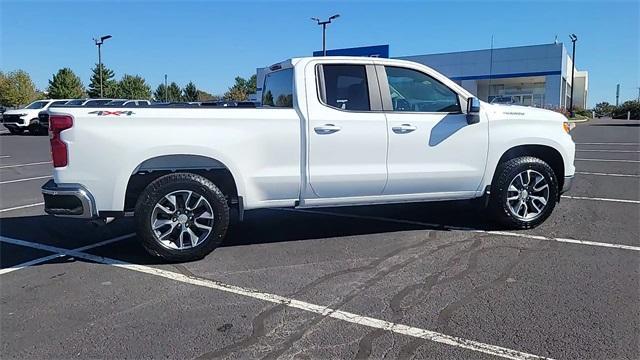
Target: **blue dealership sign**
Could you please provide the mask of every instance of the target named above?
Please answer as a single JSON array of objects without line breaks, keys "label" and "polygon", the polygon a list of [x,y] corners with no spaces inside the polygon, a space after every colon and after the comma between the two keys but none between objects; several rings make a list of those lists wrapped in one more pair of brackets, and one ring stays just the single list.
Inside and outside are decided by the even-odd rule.
[{"label": "blue dealership sign", "polygon": [[[375,46],[371,46],[348,48],[327,50],[327,56],[355,56],[372,57],[389,58],[389,45],[377,45]],[[314,51],[312,56],[323,56],[323,51]]]}]

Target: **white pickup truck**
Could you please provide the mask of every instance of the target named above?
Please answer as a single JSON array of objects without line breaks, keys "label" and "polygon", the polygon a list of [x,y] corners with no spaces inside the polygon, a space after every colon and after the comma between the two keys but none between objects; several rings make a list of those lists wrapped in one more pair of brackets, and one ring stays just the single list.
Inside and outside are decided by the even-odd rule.
[{"label": "white pickup truck", "polygon": [[43,186],[45,209],[48,214],[96,219],[135,216],[138,236],[147,251],[172,262],[199,259],[213,250],[225,237],[231,216],[242,219],[244,210],[277,207],[303,208],[483,198],[488,209],[500,223],[512,228],[530,228],[547,219],[562,193],[570,187],[574,173],[574,146],[565,117],[559,113],[535,108],[482,103],[466,90],[427,66],[407,61],[357,57],[294,58],[271,66],[262,85],[262,106],[252,108],[55,108],[50,117],[51,148],[54,166],[53,179]]}]

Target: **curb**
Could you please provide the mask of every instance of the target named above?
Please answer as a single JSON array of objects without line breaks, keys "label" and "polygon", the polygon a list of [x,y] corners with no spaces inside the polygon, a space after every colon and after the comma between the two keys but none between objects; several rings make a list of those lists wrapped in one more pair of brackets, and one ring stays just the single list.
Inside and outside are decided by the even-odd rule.
[{"label": "curb", "polygon": [[587,122],[593,119],[588,118],[588,119],[572,120],[568,120],[570,124],[571,123],[582,123]]}]

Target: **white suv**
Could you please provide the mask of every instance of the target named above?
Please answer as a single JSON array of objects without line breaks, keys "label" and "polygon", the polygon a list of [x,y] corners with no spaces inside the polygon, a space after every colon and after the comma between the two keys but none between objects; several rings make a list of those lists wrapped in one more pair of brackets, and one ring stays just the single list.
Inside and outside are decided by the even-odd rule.
[{"label": "white suv", "polygon": [[31,103],[23,108],[14,110],[7,110],[2,117],[2,124],[13,134],[21,134],[28,129],[32,122],[34,123],[38,123],[38,113],[47,109],[53,105],[63,105],[72,99],[50,99],[48,100],[38,100]]}]

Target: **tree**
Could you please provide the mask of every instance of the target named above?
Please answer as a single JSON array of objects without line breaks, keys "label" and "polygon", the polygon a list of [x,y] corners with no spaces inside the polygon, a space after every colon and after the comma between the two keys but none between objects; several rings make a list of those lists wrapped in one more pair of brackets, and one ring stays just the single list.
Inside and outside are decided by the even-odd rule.
[{"label": "tree", "polygon": [[0,103],[3,105],[12,107],[27,104],[36,99],[36,88],[28,73],[22,70],[17,70],[5,74],[0,72]]},{"label": "tree", "polygon": [[166,93],[166,89],[164,84],[160,84],[156,89],[153,94],[153,98],[157,101],[159,101],[164,102],[167,94]]},{"label": "tree", "polygon": [[616,108],[612,116],[613,118],[622,119],[626,119],[630,112],[630,119],[640,119],[640,101],[636,100],[628,100],[623,103]]},{"label": "tree", "polygon": [[191,102],[198,101],[198,91],[194,83],[190,81],[185,87],[183,90],[183,97],[184,101]]},{"label": "tree", "polygon": [[221,96],[213,95],[205,91],[201,90],[197,90],[197,99],[196,101],[204,102],[209,101],[213,101],[220,100]]},{"label": "tree", "polygon": [[102,72],[103,96],[106,98],[113,98],[117,97],[117,87],[118,83],[115,79],[114,71],[105,67],[102,63],[100,68],[98,63],[92,70],[91,81],[87,92],[89,97],[96,98],[100,98],[100,69]]},{"label": "tree", "polygon": [[125,74],[119,82],[118,85],[118,97],[129,99],[151,99],[151,90],[144,79],[137,75],[131,75]]},{"label": "tree", "polygon": [[62,68],[57,72],[49,82],[48,91],[50,98],[56,99],[79,98],[83,97],[85,93],[84,87],[79,77],[69,68]]},{"label": "tree", "polygon": [[615,106],[610,104],[607,102],[602,102],[595,105],[594,110],[597,116],[612,116],[612,115],[616,108]]},{"label": "tree", "polygon": [[180,87],[175,82],[171,82],[168,87],[168,101],[173,102],[171,101],[176,102],[182,101],[182,91]]},{"label": "tree", "polygon": [[239,76],[235,78],[235,83],[224,95],[224,100],[242,101],[247,100],[249,95],[256,92],[256,75],[252,75],[248,80],[243,78]]}]

